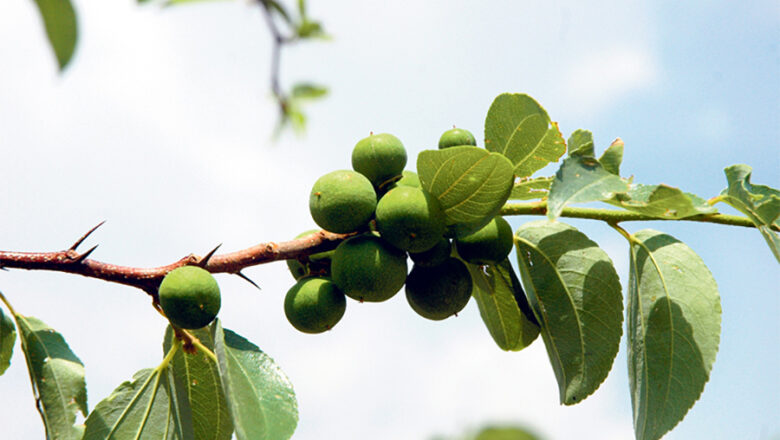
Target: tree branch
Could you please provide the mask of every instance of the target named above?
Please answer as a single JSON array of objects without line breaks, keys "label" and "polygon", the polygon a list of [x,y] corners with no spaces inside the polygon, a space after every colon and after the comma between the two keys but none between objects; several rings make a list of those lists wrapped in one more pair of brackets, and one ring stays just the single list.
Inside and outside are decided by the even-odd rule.
[{"label": "tree branch", "polygon": [[[190,264],[199,264],[204,258],[191,254],[171,264],[153,268],[142,268],[121,266],[86,258],[80,253],[72,249],[52,252],[24,252],[0,251],[0,267],[33,270],[45,270],[78,274],[83,276],[139,288],[154,296],[163,277],[174,268]],[[230,273],[240,275],[241,269],[273,261],[292,259],[333,249],[343,240],[353,234],[336,234],[324,230],[296,240],[278,243],[272,242],[259,244],[239,251],[211,256],[203,267],[211,273]]]}]

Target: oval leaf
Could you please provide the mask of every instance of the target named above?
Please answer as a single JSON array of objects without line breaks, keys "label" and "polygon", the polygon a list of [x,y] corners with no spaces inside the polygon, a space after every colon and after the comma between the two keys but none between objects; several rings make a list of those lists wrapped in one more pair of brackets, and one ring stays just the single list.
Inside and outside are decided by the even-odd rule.
[{"label": "oval leaf", "polygon": [[16,339],[16,329],[12,319],[8,316],[4,314],[2,309],[0,309],[0,376],[4,373],[10,365],[10,362],[12,357],[14,344]]},{"label": "oval leaf", "polygon": [[112,392],[110,396],[99,403],[86,419],[86,428],[83,440],[132,439],[158,439],[162,440],[195,438],[191,431],[184,431],[185,424],[178,417],[178,413],[175,409],[173,386],[167,373],[167,366],[153,369],[144,369],[135,374],[132,381],[124,382]]},{"label": "oval leaf", "polygon": [[43,20],[47,36],[56,57],[60,70],[64,69],[70,61],[75,50],[78,31],[75,11],[70,0],[35,0]]},{"label": "oval leaf", "polygon": [[[213,361],[202,351],[198,350],[194,353],[188,353],[183,350],[178,350],[174,355],[168,369],[169,379],[172,383],[178,405],[174,406],[178,414],[178,419],[190,424],[195,439],[222,439],[229,440],[232,436],[233,428],[226,400],[223,392],[217,363]],[[212,350],[215,348],[212,333],[208,328],[188,331],[198,338],[203,345]],[[174,344],[175,337],[172,329],[169,325],[165,334],[163,350],[167,353]]]},{"label": "oval leaf", "polygon": [[595,391],[607,376],[617,353],[622,330],[622,296],[618,276],[608,255],[583,234],[571,226],[559,222],[537,221],[520,226],[515,236],[520,271],[530,304],[541,326],[541,333],[559,385],[561,402],[567,405],[577,403]]},{"label": "oval leaf", "polygon": [[513,165],[515,174],[520,177],[529,176],[549,163],[557,161],[565,152],[566,146],[562,136],[556,124],[551,122],[546,112],[537,102],[527,95],[506,93],[498,96],[493,102],[487,114],[485,124],[485,147],[490,151],[499,153],[507,157]]},{"label": "oval leaf", "polygon": [[628,307],[627,311],[628,355],[629,376],[636,438],[640,440],[654,440],[660,438],[681,420],[699,397],[707,381],[718,350],[720,336],[721,307],[716,283],[703,261],[689,247],[670,236],[654,230],[643,230],[632,236]]},{"label": "oval leaf", "polygon": [[296,427],[298,419],[297,401],[290,382],[271,358],[250,342],[229,330],[223,330],[218,320],[213,327],[215,349],[219,362],[222,384],[231,414],[237,438],[241,440],[283,440],[291,437]]},{"label": "oval leaf", "polygon": [[654,217],[666,219],[679,219],[697,215],[717,213],[716,209],[711,206],[703,199],[693,194],[684,192],[677,188],[664,185],[653,185],[633,184],[628,192],[619,194],[607,202],[625,209]]},{"label": "oval leaf", "polygon": [[418,173],[422,186],[438,200],[445,213],[448,225],[459,224],[486,223],[496,215],[508,198],[512,189],[514,176],[512,164],[503,156],[474,146],[460,146],[439,150],[425,150],[418,155],[417,166]]},{"label": "oval leaf", "polygon": [[499,264],[482,266],[466,263],[474,284],[472,294],[478,305],[481,317],[493,339],[502,350],[513,351],[519,351],[531,344],[539,336],[539,327],[531,310],[524,292],[508,260],[505,260]]},{"label": "oval leaf", "polygon": [[556,219],[561,213],[566,204],[573,203],[608,200],[614,197],[616,193],[628,192],[629,187],[628,183],[605,169],[595,158],[577,155],[566,158],[556,174],[551,186],[548,198],[548,207],[547,214],[550,219]]},{"label": "oval leaf", "polygon": [[54,439],[81,439],[81,428],[74,426],[76,415],[79,411],[86,416],[87,412],[87,395],[84,368],[83,364],[70,349],[63,336],[37,318],[16,315],[15,318],[22,347],[26,360],[35,395],[39,402],[39,411],[43,419],[48,437]]}]

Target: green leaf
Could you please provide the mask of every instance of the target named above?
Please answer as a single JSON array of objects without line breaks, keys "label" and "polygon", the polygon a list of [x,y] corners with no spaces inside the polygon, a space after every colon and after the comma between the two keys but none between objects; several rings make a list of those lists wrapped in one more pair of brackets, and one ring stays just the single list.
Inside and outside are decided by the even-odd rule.
[{"label": "green leaf", "polygon": [[99,403],[86,419],[86,428],[83,440],[166,439],[182,440],[195,438],[191,430],[185,430],[186,424],[177,417],[175,394],[167,366],[162,365],[157,368],[141,370],[134,375],[132,381],[124,382],[112,392],[110,396]]},{"label": "green leaf", "polygon": [[508,260],[506,259],[499,264],[482,266],[466,263],[474,284],[472,294],[476,301],[483,321],[496,344],[503,350],[519,351],[531,344],[539,336],[539,327],[531,310],[524,292]]},{"label": "green leaf", "polygon": [[440,150],[425,150],[418,155],[417,170],[422,186],[438,200],[445,213],[448,225],[461,224],[473,224],[475,228],[485,224],[496,215],[508,198],[513,186],[513,166],[504,156],[473,146],[458,146]]},{"label": "green leaf", "polygon": [[314,21],[305,20],[299,24],[296,29],[296,34],[299,38],[303,39],[310,38],[318,38],[327,39],[328,35],[324,31],[320,22]]},{"label": "green leaf", "polygon": [[553,180],[553,177],[539,177],[541,178],[526,179],[522,179],[514,184],[509,199],[516,200],[525,200],[540,199],[547,196],[549,192],[550,186]]},{"label": "green leaf", "polygon": [[583,234],[571,226],[559,222],[535,221],[523,225],[516,232],[515,237],[520,273],[532,308],[541,326],[541,332],[559,387],[561,402],[568,405],[579,402],[595,391],[607,376],[617,353],[622,330],[622,295],[618,276],[608,255]]},{"label": "green leaf", "polygon": [[35,0],[43,20],[48,39],[55,54],[60,70],[63,70],[69,63],[75,50],[78,34],[76,14],[70,0]]},{"label": "green leaf", "polygon": [[780,263],[780,239],[775,231],[771,231],[771,225],[780,226],[780,191],[765,185],[755,185],[750,182],[752,168],[746,165],[734,165],[724,169],[728,182],[728,187],[721,194],[721,199],[746,215],[756,225],[778,261]]},{"label": "green leaf", "polygon": [[557,161],[567,149],[562,136],[556,124],[551,122],[545,110],[529,96],[522,94],[510,94],[506,93],[498,96],[493,102],[488,112],[485,123],[485,146],[490,151],[497,152],[509,158],[514,167],[514,173],[520,177],[529,176],[549,163]]},{"label": "green leaf", "polygon": [[605,169],[595,158],[591,157],[575,155],[565,159],[555,176],[551,186],[548,198],[548,217],[553,220],[559,216],[566,204],[573,203],[608,200],[614,197],[616,193],[628,192],[629,187],[628,183]]},{"label": "green leaf", "polygon": [[[191,425],[194,438],[199,439],[222,439],[229,440],[232,436],[233,428],[227,404],[222,387],[217,363],[208,357],[202,350],[198,350],[194,353],[188,353],[183,350],[177,350],[168,369],[169,379],[173,385],[179,404],[175,409],[179,412],[178,419]],[[212,332],[207,328],[196,330],[188,330],[191,334],[198,338],[203,345],[213,351],[214,343]],[[166,330],[163,348],[165,353],[170,352],[175,340],[175,334],[169,325]]]},{"label": "green leaf", "polygon": [[620,138],[617,138],[603,153],[599,160],[599,161],[606,170],[611,173],[619,176],[619,171],[623,156],[624,144]]},{"label": "green leaf", "polygon": [[218,320],[213,326],[215,348],[218,359],[222,382],[238,440],[281,440],[290,438],[295,430],[298,419],[297,401],[291,383],[272,359],[250,342],[227,329],[223,330]]},{"label": "green leaf", "polygon": [[721,307],[716,282],[699,256],[685,244],[668,235],[652,230],[644,230],[632,235],[631,244],[627,318],[629,377],[636,439],[641,440],[657,440],[679,423],[701,394],[707,381],[718,350],[720,336]]},{"label": "green leaf", "polygon": [[328,90],[326,87],[310,83],[298,83],[292,88],[291,95],[292,98],[301,100],[302,99],[315,99],[320,98],[328,94]]},{"label": "green leaf", "polygon": [[717,213],[716,209],[709,205],[707,201],[693,194],[683,192],[679,189],[665,185],[653,185],[633,184],[627,193],[616,194],[614,198],[606,202],[625,209],[654,217],[666,219],[680,219],[692,216]]},{"label": "green leaf", "polygon": [[273,0],[262,0],[262,3],[268,8],[277,12],[283,19],[288,24],[292,23],[292,20],[285,8],[278,2]]},{"label": "green leaf", "polygon": [[567,143],[568,145],[568,151],[570,156],[577,155],[595,157],[593,136],[590,131],[582,129],[578,129],[570,135]]},{"label": "green leaf", "polygon": [[84,368],[83,364],[70,349],[62,336],[37,318],[15,315],[21,344],[26,360],[35,396],[39,403],[39,411],[43,419],[48,439],[81,439],[81,428],[74,426],[76,413],[80,411],[83,415],[87,415],[87,395]]},{"label": "green leaf", "polygon": [[16,338],[16,329],[13,321],[10,316],[5,315],[2,309],[0,309],[0,376],[4,373],[10,365],[13,352],[13,349]]}]

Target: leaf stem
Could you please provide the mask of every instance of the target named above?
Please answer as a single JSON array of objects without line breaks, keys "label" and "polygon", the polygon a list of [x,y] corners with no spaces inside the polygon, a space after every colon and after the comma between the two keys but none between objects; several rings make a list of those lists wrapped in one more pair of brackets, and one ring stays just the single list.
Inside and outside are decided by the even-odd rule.
[{"label": "leaf stem", "polygon": [[[614,225],[621,222],[632,221],[689,221],[720,224],[733,226],[750,227],[756,227],[749,218],[734,215],[716,214],[699,215],[683,218],[660,218],[624,210],[567,207],[561,212],[561,217],[601,220]],[[508,203],[502,207],[500,214],[505,216],[520,215],[534,215],[545,216],[547,211],[546,201],[527,203]],[[771,230],[780,231],[778,227],[772,225]]]}]

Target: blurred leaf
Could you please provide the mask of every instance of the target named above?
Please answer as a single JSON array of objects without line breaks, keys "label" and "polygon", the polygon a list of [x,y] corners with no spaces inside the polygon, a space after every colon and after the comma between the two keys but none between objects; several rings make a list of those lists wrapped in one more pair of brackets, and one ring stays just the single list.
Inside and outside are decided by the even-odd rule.
[{"label": "blurred leaf", "polygon": [[593,136],[590,131],[582,129],[578,129],[570,135],[567,143],[568,145],[568,151],[570,156],[577,155],[595,157]]},{"label": "blurred leaf", "polygon": [[10,365],[14,344],[16,340],[16,329],[13,321],[10,316],[5,315],[2,309],[0,309],[0,376],[4,373]]},{"label": "blurred leaf", "polygon": [[538,177],[540,178],[524,179],[514,184],[514,186],[508,199],[517,200],[525,200],[540,199],[547,196],[549,192],[550,186],[554,178],[552,177]]},{"label": "blurred leaf", "polygon": [[670,236],[654,230],[644,230],[632,235],[631,244],[627,318],[629,378],[634,419],[635,436],[639,440],[657,440],[681,421],[700,395],[708,378],[718,350],[720,336],[721,307],[716,282],[698,255],[686,245]]},{"label": "blurred leaf", "polygon": [[680,189],[664,185],[653,185],[633,184],[627,193],[616,194],[614,198],[606,202],[642,214],[665,219],[679,219],[702,214],[713,214],[718,211],[711,206],[703,199],[693,194],[682,192]]},{"label": "blurred leaf", "polygon": [[259,348],[240,336],[227,329],[223,330],[218,320],[212,326],[216,354],[218,358],[222,382],[238,440],[283,440],[291,437],[298,423],[298,411],[297,402],[291,383],[269,356],[262,352]]},{"label": "blurred leaf", "polygon": [[599,160],[599,161],[605,169],[611,173],[619,176],[619,171],[623,156],[624,144],[622,140],[618,138],[605,150]]},{"label": "blurred leaf", "polygon": [[39,403],[38,409],[43,419],[48,439],[81,439],[82,430],[74,425],[78,411],[87,416],[87,395],[84,368],[83,364],[70,349],[63,336],[37,318],[15,315],[22,349],[26,358],[29,373],[33,387],[35,396]]},{"label": "blurred leaf", "polygon": [[[173,386],[176,399],[179,404],[174,409],[179,412],[178,419],[191,425],[194,438],[199,439],[231,439],[233,431],[230,415],[220,379],[218,365],[206,355],[203,351],[199,350],[194,353],[188,353],[183,350],[177,350],[168,368],[169,380]],[[213,352],[214,344],[212,333],[208,328],[196,330],[188,330]],[[165,353],[170,352],[175,340],[175,334],[169,325],[166,330],[163,348]]]},{"label": "blurred leaf", "polygon": [[488,265],[482,266],[466,263],[474,284],[472,294],[476,301],[483,321],[495,342],[503,350],[519,351],[531,344],[539,336],[539,329],[521,286],[508,260],[504,261],[496,265]]},{"label": "blurred leaf", "polygon": [[496,215],[508,198],[513,186],[513,176],[512,165],[504,156],[473,146],[459,146],[440,150],[425,150],[418,155],[417,170],[422,186],[438,200],[446,215],[448,225],[460,224],[485,224]]},{"label": "blurred leaf", "polygon": [[288,13],[284,7],[278,2],[273,0],[262,0],[263,4],[268,8],[277,12],[284,20],[287,24],[293,23]]},{"label": "blurred leaf", "polygon": [[608,375],[617,352],[622,330],[622,297],[619,279],[611,260],[595,243],[571,226],[559,222],[535,221],[523,225],[516,231],[515,236],[520,273],[532,308],[541,326],[541,332],[559,387],[561,403],[568,405],[578,403],[595,391]]},{"label": "blurred leaf", "polygon": [[780,239],[775,231],[770,230],[772,225],[780,226],[780,191],[765,185],[755,185],[750,183],[752,168],[741,164],[728,167],[724,170],[728,181],[728,187],[721,192],[721,199],[743,213],[756,225],[778,261],[780,263]]},{"label": "blurred leaf", "polygon": [[43,20],[48,39],[55,54],[60,71],[66,67],[71,59],[75,49],[78,36],[77,21],[75,11],[70,0],[35,0]]},{"label": "blurred leaf", "polygon": [[529,96],[522,94],[510,94],[506,93],[498,96],[493,102],[488,112],[485,123],[485,145],[488,150],[502,154],[510,160],[514,167],[514,173],[519,177],[529,176],[549,163],[556,161],[562,156],[566,148],[564,140],[556,124],[551,122],[545,110]]},{"label": "blurred leaf", "polygon": [[[166,6],[171,6],[184,4],[195,3],[201,3],[219,1],[231,1],[229,0],[167,0],[165,3]],[[147,0],[142,0],[145,1]]]},{"label": "blurred leaf", "polygon": [[324,31],[320,22],[314,21],[305,20],[298,25],[296,29],[296,34],[299,38],[303,39],[310,38],[318,38],[325,39],[329,38],[327,34]]},{"label": "blurred leaf", "polygon": [[539,440],[539,437],[524,428],[513,426],[489,426],[484,428],[475,436],[474,440]]},{"label": "blurred leaf", "polygon": [[291,95],[292,98],[301,100],[302,99],[315,99],[320,98],[328,94],[328,90],[326,87],[319,85],[308,83],[298,83],[292,88]]},{"label": "blurred leaf", "polygon": [[194,437],[189,425],[179,418],[179,412],[176,408],[179,403],[175,400],[174,386],[171,382],[171,376],[167,373],[168,367],[162,365],[154,369],[144,369],[134,374],[132,382],[126,381],[113,391],[110,396],[99,403],[89,415],[86,420],[85,440],[128,439],[190,439]]},{"label": "blurred leaf", "polygon": [[556,174],[551,186],[548,198],[548,207],[547,214],[550,219],[556,219],[567,204],[572,203],[609,200],[617,193],[622,193],[628,191],[629,187],[628,183],[608,171],[593,157],[575,155],[565,159]]}]

